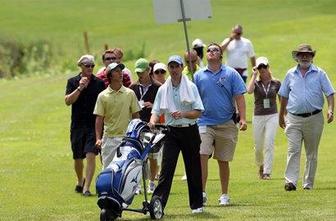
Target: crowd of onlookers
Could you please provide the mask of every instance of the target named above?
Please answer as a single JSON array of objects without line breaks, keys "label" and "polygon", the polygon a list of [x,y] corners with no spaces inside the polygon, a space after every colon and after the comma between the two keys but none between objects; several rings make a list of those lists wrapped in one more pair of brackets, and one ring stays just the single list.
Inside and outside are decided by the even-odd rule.
[{"label": "crowd of onlookers", "polygon": [[[319,143],[323,129],[324,121],[322,113],[325,95],[328,104],[326,118],[328,123],[333,122],[334,100],[334,89],[325,71],[312,63],[316,53],[309,44],[300,44],[291,54],[297,65],[289,70],[282,82],[273,77],[268,59],[264,56],[256,58],[252,42],[244,37],[242,25],[235,25],[228,37],[221,44],[213,43],[206,45],[199,38],[192,41],[192,50],[182,56],[176,55],[170,56],[167,62],[139,58],[133,66],[137,79],[132,82],[132,72],[122,63],[123,51],[119,48],[106,50],[102,55],[103,67],[94,75],[95,59],[90,55],[83,55],[77,62],[81,72],[67,81],[65,103],[72,106],[70,138],[77,181],[75,190],[85,196],[91,196],[90,187],[94,174],[96,162],[96,156],[100,151],[103,169],[107,168],[116,153],[116,148],[121,142],[130,119],[139,118],[147,123],[151,127],[159,123],[167,125],[170,129],[161,152],[149,154],[150,171],[148,192],[160,198],[164,208],[167,203],[179,154],[182,152],[185,169],[184,179],[188,185],[190,207],[193,213],[201,213],[207,202],[206,186],[208,174],[208,162],[211,157],[218,161],[221,192],[218,205],[230,205],[229,186],[230,171],[229,162],[233,160],[239,131],[247,130],[246,115],[245,93],[254,94],[254,114],[252,120],[255,150],[255,158],[259,179],[267,180],[271,179],[275,137],[278,125],[285,130],[288,142],[288,152],[284,187],[286,191],[296,190],[298,183],[301,150],[303,142],[307,159],[302,185],[305,190],[313,189],[317,163],[317,156]],[[252,68],[249,81],[249,61]],[[82,160],[86,158],[86,168]],[[225,54],[225,65],[222,61]]]}]

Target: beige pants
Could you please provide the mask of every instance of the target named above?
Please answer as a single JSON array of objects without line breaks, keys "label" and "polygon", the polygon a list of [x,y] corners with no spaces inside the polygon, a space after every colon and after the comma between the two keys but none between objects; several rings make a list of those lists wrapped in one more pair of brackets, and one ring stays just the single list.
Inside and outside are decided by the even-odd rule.
[{"label": "beige pants", "polygon": [[122,140],[122,138],[120,137],[105,137],[104,135],[102,142],[102,147],[101,151],[102,161],[103,165],[102,170],[106,169],[112,161],[115,155],[116,155],[117,147],[121,144]]},{"label": "beige pants", "polygon": [[288,113],[286,120],[286,126],[285,131],[287,138],[288,142],[288,146],[287,165],[285,173],[285,179],[286,183],[290,182],[296,185],[299,177],[300,161],[301,150],[303,141],[304,145],[306,154],[306,159],[304,175],[303,180],[303,187],[313,188],[313,187],[317,164],[318,147],[323,129],[324,121],[322,112],[318,113],[318,114],[305,118],[293,115]]}]

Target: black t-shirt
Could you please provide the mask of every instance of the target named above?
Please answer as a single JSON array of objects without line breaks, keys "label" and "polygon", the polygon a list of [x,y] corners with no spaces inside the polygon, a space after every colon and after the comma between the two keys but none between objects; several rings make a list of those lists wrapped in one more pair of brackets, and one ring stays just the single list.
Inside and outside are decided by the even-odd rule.
[{"label": "black t-shirt", "polygon": [[[150,102],[153,104],[158,90],[160,86],[160,85],[155,82],[153,82],[149,87],[147,91],[144,91],[144,89],[139,83],[133,84],[130,87],[135,93],[137,97],[138,101],[142,100],[145,102]],[[140,114],[140,118],[142,121],[149,122],[151,116],[151,112],[152,108],[149,108],[143,107],[139,113]]]},{"label": "black t-shirt", "polygon": [[[71,121],[71,129],[76,129],[85,127],[94,129],[95,125],[95,116],[93,113],[96,101],[99,93],[105,89],[104,82],[93,75],[92,75],[91,79],[88,85],[84,90],[80,92],[78,99],[72,104]],[[80,73],[76,76],[68,79],[66,89],[66,95],[71,94],[79,86],[79,82],[81,78]]]}]

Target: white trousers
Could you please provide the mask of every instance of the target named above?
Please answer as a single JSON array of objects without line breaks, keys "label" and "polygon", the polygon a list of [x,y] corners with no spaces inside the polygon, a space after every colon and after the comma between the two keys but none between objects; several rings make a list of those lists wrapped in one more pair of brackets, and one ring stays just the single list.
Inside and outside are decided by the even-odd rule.
[{"label": "white trousers", "polygon": [[268,115],[255,115],[252,120],[253,122],[254,139],[255,145],[255,157],[256,165],[259,167],[263,165],[263,174],[271,174],[272,170],[272,165],[274,153],[274,142],[277,129],[278,125],[278,113]]},{"label": "white trousers", "polygon": [[288,112],[286,119],[286,127],[285,131],[287,138],[288,142],[288,146],[287,165],[285,173],[285,183],[292,182],[296,187],[299,176],[300,162],[301,151],[302,147],[302,141],[304,144],[306,155],[306,161],[304,174],[303,181],[303,187],[313,188],[314,181],[317,165],[318,147],[323,129],[324,121],[322,112],[318,113],[318,114],[305,118],[293,115]]},{"label": "white trousers", "polygon": [[106,137],[104,136],[102,140],[102,146],[101,150],[102,162],[103,165],[102,170],[106,169],[112,161],[117,151],[117,147],[121,144],[122,140],[122,138],[120,137]]}]

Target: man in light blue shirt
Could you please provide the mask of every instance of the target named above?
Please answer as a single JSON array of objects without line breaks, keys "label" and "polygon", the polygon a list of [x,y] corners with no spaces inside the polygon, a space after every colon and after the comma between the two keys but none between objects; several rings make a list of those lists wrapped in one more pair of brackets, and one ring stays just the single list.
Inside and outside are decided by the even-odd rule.
[{"label": "man in light blue shirt", "polygon": [[180,151],[182,152],[186,172],[188,179],[189,203],[192,213],[199,213],[203,212],[202,199],[201,170],[199,149],[201,141],[196,121],[204,109],[203,105],[196,86],[190,81],[186,75],[182,74],[183,66],[183,62],[180,56],[175,55],[170,57],[168,61],[168,69],[170,76],[166,81],[159,89],[154,102],[152,110],[152,115],[148,126],[152,127],[159,122],[159,116],[163,113],[165,117],[165,121],[170,130],[166,137],[162,158],[162,167],[158,185],[154,191],[153,196],[161,199],[163,208],[165,207],[168,200],[169,195],[178,158]]},{"label": "man in light blue shirt", "polygon": [[318,147],[323,129],[324,122],[322,112],[324,101],[324,95],[326,96],[328,105],[327,118],[328,123],[333,122],[334,100],[334,90],[326,73],[321,69],[312,63],[315,52],[309,44],[301,44],[292,53],[293,58],[297,61],[298,65],[288,71],[279,91],[281,98],[279,117],[279,126],[285,130],[288,142],[288,146],[287,165],[285,173],[285,191],[291,191],[296,190],[297,182],[299,176],[300,158],[302,143],[303,141],[307,158],[303,180],[303,188],[309,190],[313,188],[315,175],[317,166],[317,161]]},{"label": "man in light blue shirt", "polygon": [[230,171],[229,164],[233,159],[238,136],[238,128],[233,120],[235,113],[235,104],[237,105],[240,116],[239,126],[241,130],[246,130],[247,126],[245,118],[245,102],[244,95],[246,88],[244,83],[238,72],[231,68],[222,64],[222,49],[217,43],[211,43],[207,48],[207,53],[206,55],[208,63],[207,67],[196,72],[194,76],[194,81],[198,89],[205,109],[198,121],[200,134],[202,142],[200,148],[202,172],[203,204],[206,204],[207,196],[205,191],[208,172],[208,162],[209,156],[213,154],[214,159],[218,161],[222,193],[219,199],[219,205],[225,206],[229,204],[228,188]]}]

